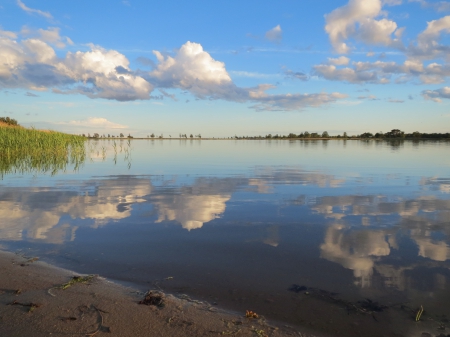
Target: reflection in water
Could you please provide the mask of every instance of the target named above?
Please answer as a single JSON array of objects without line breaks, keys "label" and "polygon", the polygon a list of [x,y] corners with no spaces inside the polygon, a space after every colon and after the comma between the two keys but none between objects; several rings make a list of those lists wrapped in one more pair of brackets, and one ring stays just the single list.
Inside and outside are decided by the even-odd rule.
[{"label": "reflection in water", "polygon": [[201,228],[203,224],[216,218],[225,211],[225,203],[230,199],[231,195],[159,195],[152,198],[153,203],[158,210],[159,217],[158,218],[157,223],[167,220],[176,221],[181,223],[182,227],[189,230],[194,229]]},{"label": "reflection in water", "polygon": [[73,171],[78,171],[84,163],[86,158],[84,146],[83,143],[74,145],[66,144],[61,147],[52,148],[48,150],[36,150],[6,151],[3,148],[0,153],[0,179],[3,179],[5,175],[18,174],[32,174],[36,175],[49,173],[53,176],[60,172],[64,172],[69,168]]},{"label": "reflection in water", "polygon": [[388,256],[390,253],[390,246],[385,233],[382,231],[369,231],[365,229],[359,230],[351,230],[347,227],[340,225],[332,225],[327,229],[324,242],[321,246],[321,257],[333,262],[339,263],[345,268],[353,270],[354,275],[362,287],[370,285],[375,261],[379,256]]},{"label": "reflection in water", "polygon": [[[87,233],[100,233],[105,243],[119,231],[139,246],[138,254],[155,256],[157,265],[165,264],[164,255],[173,253],[175,265],[183,246],[187,255],[195,255],[184,273],[201,271],[227,280],[230,267],[245,273],[253,267],[259,272],[269,270],[282,273],[281,265],[288,265],[283,284],[276,284],[275,293],[298,280],[289,278],[304,277],[304,283],[313,280],[322,282],[321,277],[331,265],[335,272],[346,276],[345,286],[353,282],[361,293],[391,288],[424,297],[436,296],[437,291],[448,289],[450,280],[450,181],[448,176],[413,171],[408,175],[390,168],[381,173],[354,168],[356,162],[339,170],[320,169],[307,164],[316,160],[317,151],[325,151],[331,167],[354,157],[342,157],[342,152],[333,159],[334,150],[339,144],[345,152],[357,145],[367,151],[377,151],[394,156],[383,160],[389,163],[405,150],[407,143],[391,144],[386,148],[384,143],[358,143],[346,142],[288,143],[269,143],[268,148],[274,147],[273,153],[288,148],[287,157],[292,158],[292,151],[311,151],[314,160],[299,156],[297,164],[285,163],[280,158],[280,165],[254,165],[230,174],[186,174],[182,169],[174,174],[165,173],[174,166],[163,165],[154,173],[147,168],[159,164],[157,148],[171,143],[152,143],[152,163],[140,163],[142,157],[133,155],[133,168],[140,170],[133,175],[126,169],[118,174],[70,181],[66,179],[52,187],[36,184],[31,187],[15,186],[13,182],[0,188],[0,240],[7,242],[30,241],[34,243],[52,243],[60,246],[69,241],[91,250],[85,243]],[[158,239],[151,242],[158,247],[149,254],[147,238],[134,229],[153,228],[152,235],[159,235],[165,247],[158,246]],[[216,261],[208,261],[208,254],[199,254],[205,246],[211,246],[222,255],[223,269],[219,273]],[[98,145],[99,152],[91,149],[91,165],[106,165],[109,152]],[[253,258],[249,264],[242,263],[237,256],[232,262],[225,260],[232,250]],[[290,260],[302,266],[299,272]],[[201,171],[202,167],[193,167],[192,172]],[[330,289],[336,285],[328,280]],[[164,155],[167,148],[161,148]],[[120,238],[113,246],[120,244]]]},{"label": "reflection in water", "polygon": [[[257,194],[268,194],[283,181],[287,184],[326,186],[333,188],[344,181],[319,173],[307,173],[293,170],[275,171],[258,169],[255,178],[196,178],[191,185],[167,186],[167,182],[155,187],[150,178],[123,176],[87,181],[78,187],[78,191],[38,188],[5,188],[0,193],[1,209],[0,238],[6,240],[40,240],[51,243],[61,243],[74,240],[76,231],[80,225],[95,228],[132,217],[134,205],[140,203],[149,204],[157,218],[153,222],[175,221],[188,230],[197,229],[225,213],[227,203],[237,190],[247,190]],[[307,206],[306,212],[322,216],[324,222],[332,221],[325,231],[323,242],[320,247],[321,257],[353,271],[357,283],[364,287],[370,287],[375,268],[381,274],[391,274],[380,258],[390,256],[392,249],[398,250],[397,234],[400,229],[418,248],[417,256],[436,261],[447,261],[450,257],[450,248],[446,240],[450,233],[450,200],[439,199],[434,196],[403,201],[401,197],[340,195],[319,197],[307,200],[302,196],[294,199],[292,205]],[[274,227],[262,241],[275,247],[279,245],[278,227]],[[260,221],[256,213],[253,221]],[[168,182],[175,185],[176,179]]]},{"label": "reflection in water", "polygon": [[157,223],[167,220],[171,221],[175,221],[181,224],[183,228],[190,230],[200,228],[206,223],[218,217],[225,212],[226,202],[231,198],[231,194],[240,186],[248,184],[248,180],[239,178],[199,178],[190,186],[183,186],[180,188],[166,193],[158,191],[150,196],[150,201],[157,210],[158,214],[158,218]]},{"label": "reflection in water", "polygon": [[311,173],[289,169],[285,171],[257,170],[256,178],[198,178],[190,185],[168,188],[162,186],[155,189],[150,179],[139,178],[132,176],[120,176],[116,178],[97,179],[84,182],[78,187],[78,192],[44,188],[19,188],[3,189],[0,193],[1,208],[0,215],[4,217],[0,225],[0,238],[11,240],[34,239],[55,243],[74,240],[76,227],[82,224],[76,221],[77,225],[70,225],[75,220],[89,220],[89,227],[95,228],[119,220],[128,218],[132,215],[133,203],[150,203],[157,212],[159,218],[154,222],[175,221],[188,230],[200,228],[206,223],[218,217],[225,212],[226,202],[230,200],[232,193],[240,189],[246,189],[260,193],[270,193],[274,185],[286,180],[290,184],[328,186],[335,187],[343,181],[321,173]]},{"label": "reflection in water", "polygon": [[0,238],[11,240],[36,239],[51,243],[59,243],[75,240],[75,232],[78,226],[73,224],[74,219],[82,220],[90,219],[89,226],[95,228],[110,222],[130,217],[133,204],[145,201],[141,198],[151,193],[152,187],[148,179],[143,179],[125,176],[117,179],[107,179],[89,182],[79,187],[79,192],[71,191],[51,190],[44,188],[11,188],[3,189],[0,193],[0,199],[2,206],[0,210],[0,216],[2,220],[0,226]]},{"label": "reflection in water", "polygon": [[[318,205],[312,208],[327,218],[337,219],[336,223],[330,225],[326,231],[324,242],[321,246],[321,257],[340,264],[345,268],[353,270],[357,283],[363,287],[370,287],[374,270],[383,275],[387,285],[394,285],[400,288],[404,288],[404,278],[399,271],[385,265],[383,257],[390,256],[392,249],[399,250],[398,235],[405,236],[415,244],[418,250],[417,255],[434,261],[446,261],[450,259],[450,247],[447,240],[450,235],[450,200],[444,200],[433,197],[420,197],[414,200],[400,200],[388,202],[385,196],[372,196],[368,197],[356,196],[320,197]],[[355,218],[361,218],[362,227],[356,224]],[[395,227],[381,228],[394,223],[398,223]]]}]

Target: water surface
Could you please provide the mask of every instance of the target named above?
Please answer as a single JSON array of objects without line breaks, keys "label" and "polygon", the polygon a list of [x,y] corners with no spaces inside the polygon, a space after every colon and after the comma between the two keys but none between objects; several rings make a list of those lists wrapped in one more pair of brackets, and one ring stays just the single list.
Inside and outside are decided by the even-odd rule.
[{"label": "water surface", "polygon": [[[160,287],[166,291],[189,296],[238,311],[253,310],[269,318],[342,336],[419,335],[425,330],[437,335],[450,317],[450,142],[320,141],[275,141],[135,140],[114,148],[111,141],[91,142],[85,164],[75,171],[68,169],[55,174],[8,174],[0,182],[0,245],[5,249],[35,255],[54,263],[82,273],[97,273],[113,279],[138,285],[142,289]],[[350,310],[350,303],[361,309],[367,298],[389,308],[372,315]],[[415,312],[421,305],[425,308],[424,319],[416,324]]]}]

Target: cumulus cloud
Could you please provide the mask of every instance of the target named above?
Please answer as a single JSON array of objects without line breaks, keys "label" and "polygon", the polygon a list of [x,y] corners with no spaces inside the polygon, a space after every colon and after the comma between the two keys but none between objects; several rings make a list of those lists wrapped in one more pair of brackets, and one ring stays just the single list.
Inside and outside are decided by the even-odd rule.
[{"label": "cumulus cloud", "polygon": [[275,95],[269,95],[264,92],[259,92],[255,91],[255,99],[258,103],[251,107],[259,111],[274,111],[297,110],[301,110],[308,107],[315,107],[336,102],[347,97],[347,95],[339,93],[331,93],[297,94]]},{"label": "cumulus cloud", "polygon": [[[118,51],[105,49],[100,46],[89,44],[90,51],[67,52],[63,57],[57,56],[54,47],[63,48],[71,40],[60,35],[59,29],[50,27],[46,30],[31,31],[25,28],[21,33],[22,39],[8,32],[0,31],[0,59],[4,60],[0,65],[0,88],[23,88],[31,90],[49,90],[57,94],[80,94],[92,98],[101,98],[122,101],[141,100],[170,98],[176,100],[176,96],[165,89],[179,89],[190,92],[198,99],[217,99],[245,103],[257,103],[253,106],[260,111],[263,107],[269,110],[298,110],[308,107],[331,103],[344,96],[336,93],[304,94],[284,94],[270,95],[265,92],[275,87],[268,85],[261,85],[249,88],[237,86],[232,80],[223,62],[216,60],[197,43],[187,42],[173,54],[164,54],[158,51],[153,52],[157,59],[151,71],[132,70],[128,59]],[[150,95],[156,88],[162,95]],[[300,74],[290,74],[299,78]]]},{"label": "cumulus cloud", "polygon": [[[118,67],[122,69],[130,70],[128,58],[114,50],[106,50],[98,46],[90,45],[91,50],[86,52],[69,52],[62,58],[57,57],[49,42],[63,48],[63,40],[68,41],[60,36],[57,28],[45,30],[39,30],[33,34],[38,36],[21,40],[10,37],[0,37],[0,59],[5,60],[0,65],[0,87],[7,88],[19,87],[36,90],[45,90],[53,88],[55,93],[76,93],[85,95],[92,98],[103,98],[123,101],[137,99],[148,99],[153,86],[141,77],[130,73],[126,74],[117,71]],[[25,31],[27,35],[32,33]]]},{"label": "cumulus cloud", "polygon": [[110,129],[125,129],[129,127],[127,126],[116,123],[109,121],[105,118],[97,117],[89,117],[89,118],[82,120],[74,120],[67,122],[60,122],[56,124],[73,126],[77,126],[93,128]]},{"label": "cumulus cloud", "polygon": [[442,99],[450,99],[450,87],[443,87],[443,88],[435,90],[426,90],[422,91],[422,95],[425,99],[430,100],[437,102],[442,102]]},{"label": "cumulus cloud", "polygon": [[169,55],[165,56],[160,51],[153,51],[158,61],[156,68],[149,73],[148,80],[156,86],[166,88],[178,88],[188,90],[197,96],[203,98],[210,96],[214,98],[221,98],[234,91],[240,91],[234,85],[226,69],[224,63],[213,59],[209,53],[205,52],[200,44],[187,41],[177,52],[173,57]]},{"label": "cumulus cloud", "polygon": [[352,68],[347,67],[343,68],[338,68],[334,65],[321,64],[314,66],[314,72],[317,76],[322,77],[328,80],[336,81],[340,81],[352,83],[381,83],[383,79],[380,79],[376,72],[362,71],[358,71]]},{"label": "cumulus cloud", "polygon": [[71,39],[67,37],[61,37],[60,34],[60,29],[56,27],[49,27],[47,30],[41,29],[38,30],[40,36],[40,40],[54,45],[58,48],[63,48],[67,45],[65,44],[73,45],[73,43]]},{"label": "cumulus cloud", "polygon": [[[351,49],[346,42],[349,39],[354,39],[372,45],[377,45],[390,46],[399,44],[398,39],[392,37],[393,33],[397,30],[397,24],[393,21],[384,18],[376,19],[382,15],[382,7],[383,3],[379,0],[350,0],[346,5],[338,8],[325,16],[326,20],[325,30],[329,35],[330,41],[336,51],[340,53],[348,53]],[[389,1],[390,5],[394,2]]]},{"label": "cumulus cloud", "polygon": [[255,102],[252,108],[259,110],[300,110],[311,106],[315,107],[334,102],[347,96],[339,93],[301,94],[285,94],[269,95],[266,90],[275,89],[273,85],[264,84],[251,88],[245,88],[236,86],[227,71],[224,63],[213,59],[210,54],[203,50],[199,43],[187,42],[178,50],[174,56],[165,56],[158,51],[153,51],[158,60],[155,69],[147,74],[146,78],[154,87],[177,88],[187,90],[199,98],[220,99],[237,102]]},{"label": "cumulus cloud", "polygon": [[348,57],[342,56],[338,58],[328,58],[328,60],[329,64],[338,65],[348,65],[350,60]]},{"label": "cumulus cloud", "polygon": [[443,33],[450,33],[450,16],[446,16],[437,20],[433,20],[427,23],[427,28],[417,36],[417,46],[411,45],[408,49],[408,53],[410,57],[426,59],[430,59],[435,58],[442,56],[446,57],[448,60],[448,54],[450,50],[448,46],[440,44],[439,41]]},{"label": "cumulus cloud", "polygon": [[20,8],[26,12],[32,14],[36,14],[44,17],[48,19],[52,19],[53,17],[49,12],[45,12],[37,9],[33,9],[26,6],[21,0],[17,0],[17,3]]},{"label": "cumulus cloud", "polygon": [[265,33],[265,38],[270,41],[276,43],[280,43],[282,40],[282,30],[280,26],[281,25],[278,25],[276,26]]},{"label": "cumulus cloud", "polygon": [[334,65],[326,64],[320,64],[313,67],[315,74],[326,79],[336,81],[342,81],[352,83],[371,83],[384,84],[389,83],[393,80],[396,83],[404,83],[415,79],[424,84],[434,84],[444,82],[450,74],[450,65],[445,64],[431,63],[426,66],[418,59],[406,59],[403,63],[381,61],[371,62],[353,62],[351,67],[338,67]]}]

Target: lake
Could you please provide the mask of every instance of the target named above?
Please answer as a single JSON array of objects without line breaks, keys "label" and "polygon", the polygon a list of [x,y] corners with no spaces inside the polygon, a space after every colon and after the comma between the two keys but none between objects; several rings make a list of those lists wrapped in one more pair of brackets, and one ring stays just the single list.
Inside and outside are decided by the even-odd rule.
[{"label": "lake", "polygon": [[338,336],[421,336],[422,332],[450,334],[450,142],[428,141],[290,140],[142,140],[122,141],[100,140],[88,142],[86,161],[74,170],[70,165],[58,172],[7,172],[0,181],[0,245],[3,249],[33,256],[80,273],[93,273],[143,289],[160,289],[178,296],[187,296],[238,312],[253,310],[269,319]]}]

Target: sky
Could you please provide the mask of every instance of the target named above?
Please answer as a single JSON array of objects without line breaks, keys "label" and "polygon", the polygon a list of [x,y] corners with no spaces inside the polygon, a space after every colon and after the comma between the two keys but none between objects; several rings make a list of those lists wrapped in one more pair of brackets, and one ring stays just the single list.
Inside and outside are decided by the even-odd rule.
[{"label": "sky", "polygon": [[0,5],[0,115],[16,119],[21,125],[73,133],[128,134],[145,137],[151,134],[176,137],[180,134],[200,134],[205,137],[249,136],[327,131],[331,135],[386,131],[397,128],[407,132],[450,132],[450,1],[412,0],[281,0],[212,1],[202,0],[181,1],[105,0],[88,1],[30,0],[1,0]]}]

